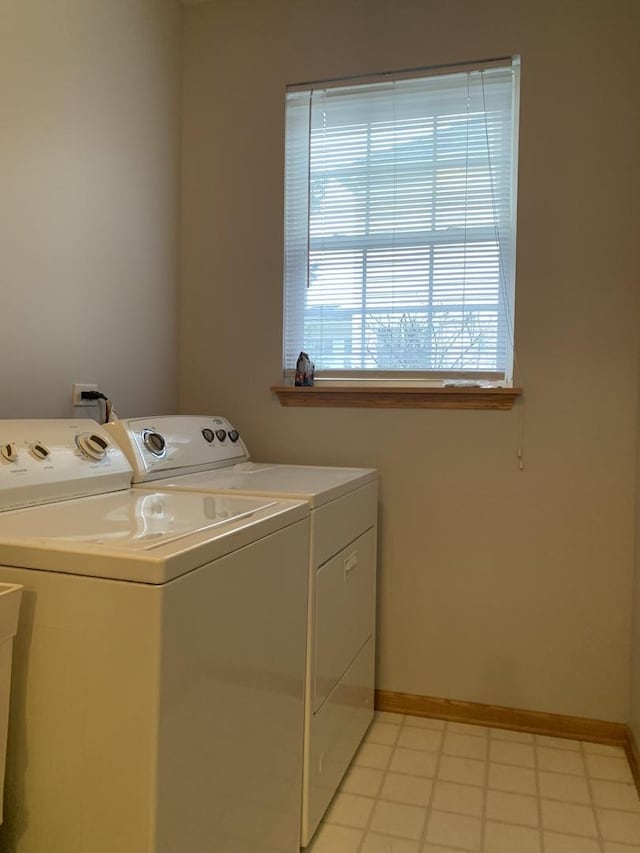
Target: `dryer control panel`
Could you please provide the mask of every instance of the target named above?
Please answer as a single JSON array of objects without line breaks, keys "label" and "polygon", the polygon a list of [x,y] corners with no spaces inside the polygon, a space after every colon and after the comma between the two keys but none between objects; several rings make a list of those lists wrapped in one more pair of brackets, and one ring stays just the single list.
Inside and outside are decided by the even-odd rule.
[{"label": "dryer control panel", "polygon": [[96,422],[88,419],[56,420],[35,419],[31,420],[0,420],[0,511],[120,490],[130,488],[132,472],[126,457],[105,429]]},{"label": "dryer control panel", "polygon": [[148,418],[124,419],[112,422],[105,427],[126,455],[133,469],[133,483],[146,482],[173,475],[186,474],[226,466],[249,460],[249,453],[237,430],[224,417],[188,415],[167,415]]}]

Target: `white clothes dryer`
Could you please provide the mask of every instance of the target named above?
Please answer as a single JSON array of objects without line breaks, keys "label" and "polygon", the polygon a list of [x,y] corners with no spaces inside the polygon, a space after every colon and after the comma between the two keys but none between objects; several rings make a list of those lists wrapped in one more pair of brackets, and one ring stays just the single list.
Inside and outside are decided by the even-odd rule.
[{"label": "white clothes dryer", "polygon": [[311,510],[304,752],[301,845],[307,847],[360,743],[373,715],[375,646],[375,610],[377,515],[377,472],[373,469],[253,463],[237,430],[223,417],[185,415],[119,420],[106,427],[125,452],[134,470],[133,487],[204,494],[211,492],[307,500]]},{"label": "white clothes dryer", "polygon": [[107,432],[92,421],[70,421],[0,421],[0,581],[23,584],[23,605],[15,645],[4,823],[0,831],[2,853],[293,853],[299,849],[309,516],[307,503],[269,498],[130,489],[131,468]]}]

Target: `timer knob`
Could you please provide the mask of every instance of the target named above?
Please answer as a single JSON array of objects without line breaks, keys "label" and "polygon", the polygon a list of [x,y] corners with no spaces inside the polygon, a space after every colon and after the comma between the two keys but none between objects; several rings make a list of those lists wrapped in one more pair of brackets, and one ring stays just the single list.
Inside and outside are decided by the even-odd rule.
[{"label": "timer knob", "polygon": [[15,462],[18,456],[17,449],[15,443],[9,443],[0,445],[0,454],[6,461],[11,462]]},{"label": "timer knob", "polygon": [[154,455],[158,457],[162,456],[165,452],[166,448],[166,442],[163,436],[159,433],[153,430],[145,430],[143,434],[143,442],[146,448]]},{"label": "timer knob", "polygon": [[37,443],[32,444],[30,449],[34,457],[39,460],[42,461],[46,460],[50,455],[51,453],[50,449],[45,445],[40,442],[35,442]]},{"label": "timer knob", "polygon": [[99,460],[105,457],[110,442],[104,437],[97,433],[88,433],[77,436],[76,441],[77,445],[85,455],[93,459]]}]

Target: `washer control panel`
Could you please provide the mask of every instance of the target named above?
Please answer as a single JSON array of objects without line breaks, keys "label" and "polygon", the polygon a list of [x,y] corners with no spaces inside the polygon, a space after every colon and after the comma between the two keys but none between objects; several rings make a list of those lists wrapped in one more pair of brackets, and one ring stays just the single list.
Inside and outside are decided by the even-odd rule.
[{"label": "washer control panel", "polygon": [[122,419],[109,424],[105,427],[125,453],[133,469],[133,482],[144,482],[180,474],[184,474],[226,466],[249,460],[249,454],[238,432],[225,418],[214,416],[169,415],[150,418]]},{"label": "washer control panel", "polygon": [[132,474],[131,468],[125,456],[106,430],[94,420],[0,420],[0,511],[129,488]]}]

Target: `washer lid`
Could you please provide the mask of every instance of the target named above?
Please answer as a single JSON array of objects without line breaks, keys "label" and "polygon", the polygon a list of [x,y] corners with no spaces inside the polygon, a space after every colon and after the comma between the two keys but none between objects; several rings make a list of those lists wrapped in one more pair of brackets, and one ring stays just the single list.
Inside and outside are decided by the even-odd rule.
[{"label": "washer lid", "polygon": [[252,494],[258,496],[273,496],[305,500],[313,507],[318,507],[377,479],[376,469],[291,465],[244,462],[235,465],[156,481],[155,486],[165,489],[172,489]]},{"label": "washer lid", "polygon": [[239,496],[154,491],[127,491],[0,513],[0,558],[5,565],[157,584],[179,576],[308,516],[309,510],[306,503]]}]

